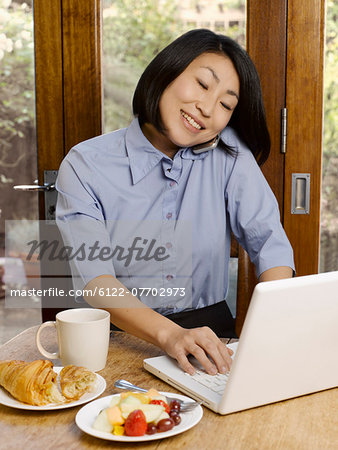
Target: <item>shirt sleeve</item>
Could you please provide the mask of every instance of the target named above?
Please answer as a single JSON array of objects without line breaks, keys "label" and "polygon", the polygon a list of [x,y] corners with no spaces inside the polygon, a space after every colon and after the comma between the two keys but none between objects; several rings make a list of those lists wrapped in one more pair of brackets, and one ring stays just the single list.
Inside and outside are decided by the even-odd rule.
[{"label": "shirt sleeve", "polygon": [[105,256],[111,252],[111,243],[109,234],[106,228],[105,221],[100,204],[90,186],[88,175],[90,170],[82,156],[80,151],[71,151],[69,155],[61,164],[56,183],[58,194],[56,210],[56,222],[64,242],[65,246],[69,247],[69,262],[72,274],[74,289],[82,290],[88,282],[98,276],[107,274],[115,276],[115,272],[111,258]]},{"label": "shirt sleeve", "polygon": [[248,253],[251,260],[255,265],[257,277],[270,268],[281,266],[288,266],[294,270],[293,251],[285,232],[280,221],[280,215],[277,201],[273,193],[254,158],[251,152],[237,136],[233,136],[231,144],[237,150],[237,155],[228,159],[233,163],[226,166],[227,176],[227,182],[225,192],[226,205],[232,231],[237,240]]}]

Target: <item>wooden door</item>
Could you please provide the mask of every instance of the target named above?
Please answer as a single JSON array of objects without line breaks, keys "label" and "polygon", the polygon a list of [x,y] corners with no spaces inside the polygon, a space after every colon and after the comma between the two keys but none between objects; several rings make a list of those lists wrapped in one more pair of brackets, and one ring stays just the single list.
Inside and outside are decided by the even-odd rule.
[{"label": "wooden door", "polygon": [[[294,250],[296,273],[299,276],[318,273],[319,253],[322,139],[323,103],[323,76],[325,13],[325,0],[316,0],[309,5],[301,0],[275,1],[266,0],[258,2],[251,0],[248,4],[248,52],[255,62],[261,79],[267,114],[268,124],[272,140],[271,156],[262,169],[279,202],[282,222]],[[239,268],[242,272],[242,283],[239,288],[237,331],[241,329],[251,293],[255,283],[252,265],[246,261]],[[298,174],[310,181],[309,196],[309,211],[298,214],[293,213],[292,191],[293,177]],[[287,126],[286,153],[281,153],[281,112],[285,107],[287,111]]]},{"label": "wooden door", "polygon": [[[36,97],[38,165],[39,181],[43,184],[45,170],[56,171],[61,162],[72,146],[86,139],[101,134],[101,91],[100,56],[100,1],[61,0],[34,0],[35,41]],[[62,287],[70,288],[71,284],[67,277],[67,268],[55,275],[51,273],[52,266],[48,264],[41,267],[41,284],[43,289],[47,289],[62,282]],[[50,295],[42,299],[42,321],[55,320],[55,314],[61,309],[65,309],[65,304],[60,304],[61,299]],[[45,208],[43,192],[40,196],[40,219],[45,220]],[[55,226],[51,232],[57,233]]]},{"label": "wooden door", "polygon": [[[286,92],[285,80],[286,68],[287,6],[287,0],[263,0],[259,1],[247,0],[247,50],[256,65],[261,81],[269,131],[271,138],[271,152],[268,160],[262,167],[263,172],[276,196],[280,207],[282,221],[283,219],[283,201],[285,156],[281,151],[281,110],[285,108]],[[237,295],[236,332],[240,334],[253,289],[257,281],[253,264],[250,261],[247,254],[243,249],[239,248],[239,261]]]},{"label": "wooden door", "polygon": [[[325,0],[313,0],[310,8],[307,2],[295,0],[288,0],[287,62],[286,87],[286,106],[288,110],[288,126],[287,149],[285,165],[284,214],[284,225],[294,249],[296,269],[299,276],[318,273],[319,257],[320,222],[321,176],[323,104],[323,79],[325,8]],[[292,175],[297,173],[306,174],[309,178],[309,212],[305,214],[292,214]]]}]

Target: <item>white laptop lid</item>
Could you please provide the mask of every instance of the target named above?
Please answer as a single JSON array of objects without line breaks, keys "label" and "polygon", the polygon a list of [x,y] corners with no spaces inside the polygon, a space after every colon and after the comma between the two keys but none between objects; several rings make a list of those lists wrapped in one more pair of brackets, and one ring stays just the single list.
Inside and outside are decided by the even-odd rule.
[{"label": "white laptop lid", "polygon": [[219,409],[221,414],[249,408],[338,386],[338,271],[322,274],[262,283],[256,286],[244,324],[230,376]]},{"label": "white laptop lid", "polygon": [[[262,283],[256,285],[245,321],[228,381],[221,399],[208,396],[209,401],[204,403],[216,412],[225,414],[250,408],[338,386],[338,271],[321,274]],[[144,361],[145,368],[179,389],[197,398],[208,398],[200,389],[198,395],[193,395],[195,382],[189,379],[171,358],[165,357],[150,358]]]}]

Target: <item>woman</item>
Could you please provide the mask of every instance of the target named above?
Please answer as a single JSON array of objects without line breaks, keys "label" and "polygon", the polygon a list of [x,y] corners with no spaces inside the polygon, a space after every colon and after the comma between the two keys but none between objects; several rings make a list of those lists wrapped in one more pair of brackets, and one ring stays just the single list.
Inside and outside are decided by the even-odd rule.
[{"label": "woman", "polygon": [[[230,255],[230,229],[255,264],[259,281],[290,277],[294,268],[292,250],[280,223],[278,205],[255,160],[262,164],[269,155],[270,144],[258,75],[252,62],[244,50],[230,38],[205,30],[193,30],[177,39],[156,56],[143,73],[134,94],[133,107],[135,118],[129,127],[83,142],[71,150],[61,165],[57,185],[58,192],[57,221],[66,244],[83,251],[72,258],[71,263],[75,287],[85,290],[82,295],[90,305],[107,309],[115,326],[159,346],[177,361],[187,373],[195,372],[186,355],[193,354],[209,374],[225,373],[231,365],[231,351],[221,343],[218,336],[234,336],[233,320],[225,302],[228,286],[228,267]],[[84,242],[91,253],[84,252]]]}]

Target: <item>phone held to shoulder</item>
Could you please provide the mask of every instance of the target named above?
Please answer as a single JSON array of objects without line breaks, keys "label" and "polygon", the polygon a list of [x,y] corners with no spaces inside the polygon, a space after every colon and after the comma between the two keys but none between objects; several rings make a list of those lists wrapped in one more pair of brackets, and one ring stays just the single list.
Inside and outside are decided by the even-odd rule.
[{"label": "phone held to shoulder", "polygon": [[[216,148],[218,144],[220,139],[220,135],[217,135],[211,142],[209,141],[205,143],[199,144],[195,146],[192,147],[192,150],[194,154],[199,154],[206,151],[212,150]],[[210,143],[209,145],[207,144]]]}]

